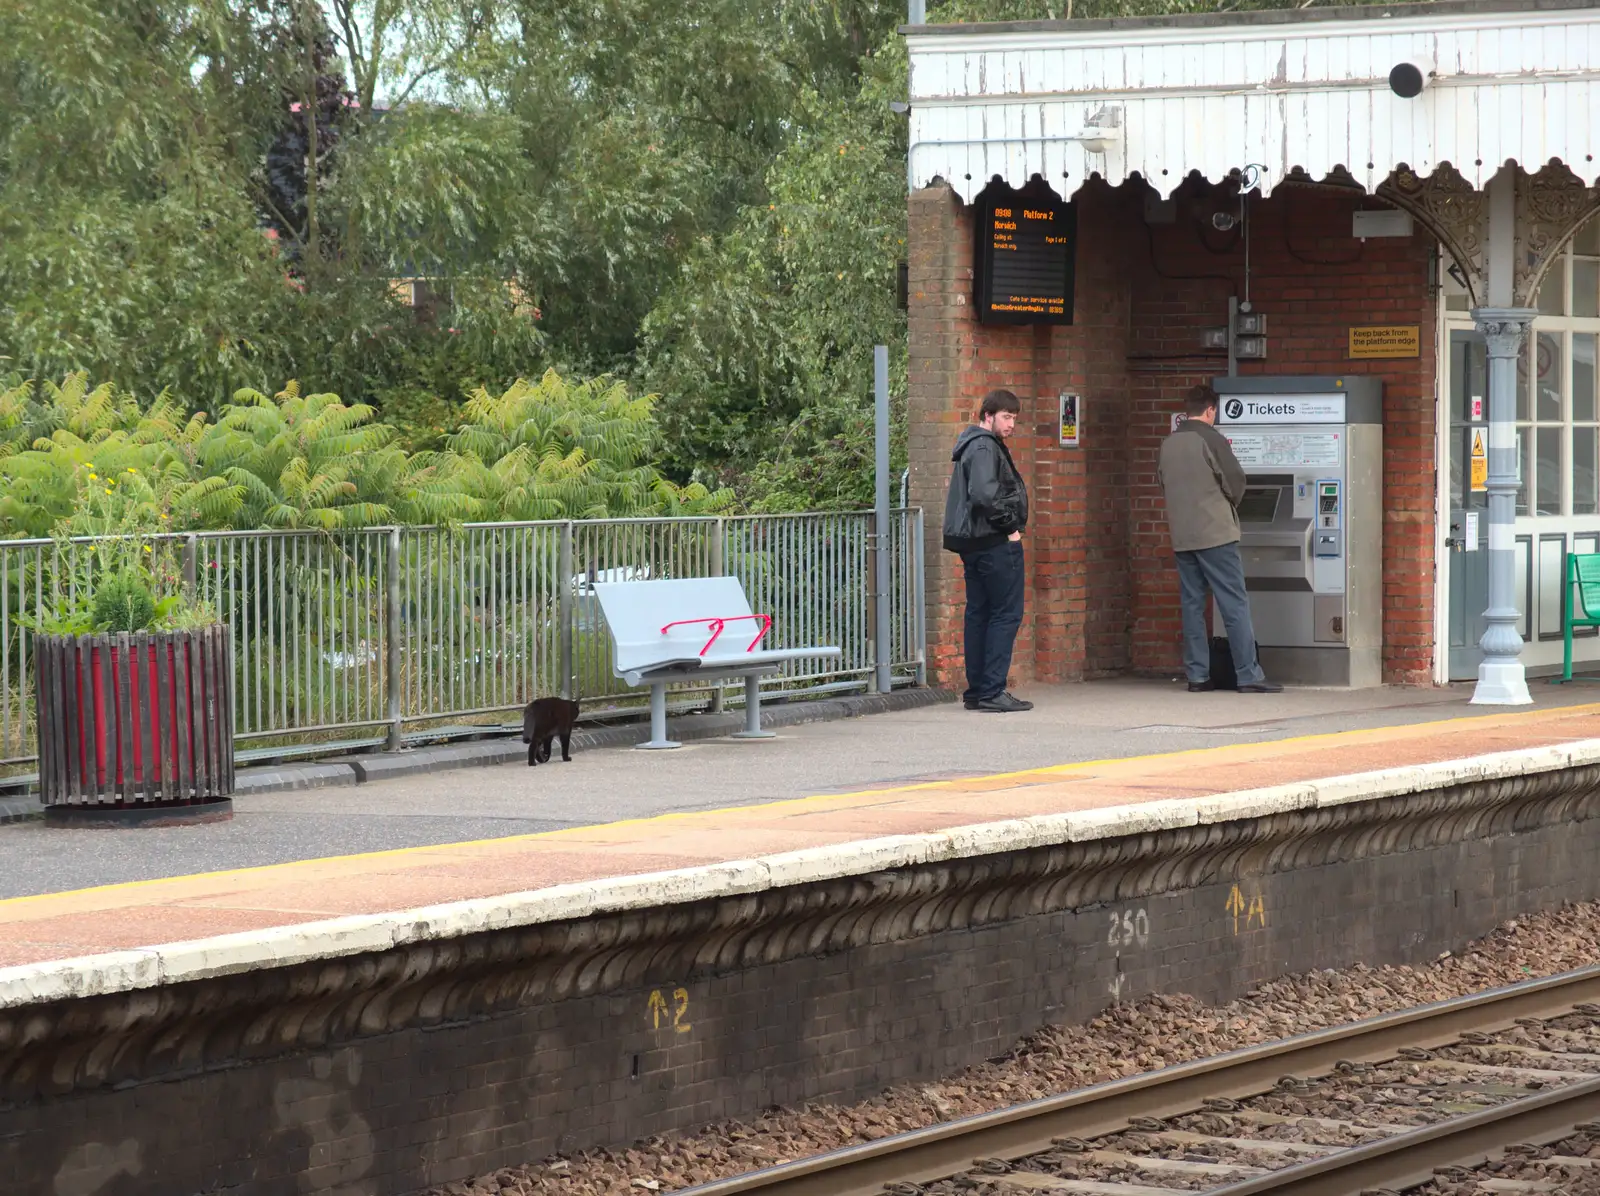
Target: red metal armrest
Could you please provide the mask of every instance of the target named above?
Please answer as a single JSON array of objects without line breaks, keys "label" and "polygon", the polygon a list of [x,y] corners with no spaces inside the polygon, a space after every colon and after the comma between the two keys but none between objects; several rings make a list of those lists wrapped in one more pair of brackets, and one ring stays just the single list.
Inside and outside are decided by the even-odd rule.
[{"label": "red metal armrest", "polygon": [[706,617],[673,621],[662,627],[661,632],[664,636],[672,627],[683,625],[710,624],[712,633],[698,654],[703,657],[721,634],[727,622],[749,619],[759,620],[762,624],[758,632],[747,647],[745,652],[752,652],[760,641],[769,631],[772,624],[772,617],[768,614],[752,614],[748,615],[717,617]]}]

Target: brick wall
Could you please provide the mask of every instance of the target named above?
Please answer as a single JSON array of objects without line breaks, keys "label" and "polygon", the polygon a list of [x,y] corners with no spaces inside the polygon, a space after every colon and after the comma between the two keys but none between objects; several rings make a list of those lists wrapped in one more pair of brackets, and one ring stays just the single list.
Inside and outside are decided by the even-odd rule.
[{"label": "brick wall", "polygon": [[[528,985],[515,948],[489,973],[473,974],[471,942],[451,943],[389,970],[394,987],[365,987],[392,962],[384,955],[358,957],[284,985],[273,970],[215,981],[210,995],[244,984],[274,995],[255,1016],[219,1014],[213,1002],[172,985],[103,1020],[89,999],[74,1004],[85,1046],[57,1067],[30,1070],[8,1055],[0,1110],[0,1190],[11,1196],[156,1196],[224,1190],[238,1196],[392,1196],[563,1151],[612,1144],[804,1101],[857,1099],[899,1081],[932,1079],[1001,1052],[1043,1024],[1081,1021],[1112,1003],[1160,991],[1222,1002],[1277,974],[1353,964],[1420,963],[1520,914],[1599,896],[1600,806],[1595,768],[1498,785],[1404,798],[888,872],[856,880],[848,918],[826,908],[835,898],[813,885],[792,891],[783,915],[738,951],[733,928],[761,897],[738,897],[701,918],[693,906],[669,911],[630,955],[618,920],[589,919],[569,968],[583,979],[564,1000]],[[292,1025],[279,1041],[270,1013],[287,1004]],[[78,1067],[99,1083],[62,1094]],[[405,974],[437,970],[407,996]],[[43,1010],[29,1031],[42,1036],[53,1021]],[[142,1060],[139,1074],[122,1073],[128,1056]]]},{"label": "brick wall", "polygon": [[[962,591],[958,561],[940,548],[938,531],[952,442],[987,390],[1004,385],[1024,399],[1024,414],[1012,448],[1034,495],[1035,513],[1029,530],[1028,614],[1019,635],[1014,680],[1068,681],[1120,671],[1171,672],[1181,667],[1177,589],[1155,469],[1157,451],[1186,388],[1225,371],[1225,359],[1198,351],[1200,329],[1226,324],[1228,297],[1244,294],[1244,240],[1211,227],[1211,213],[1238,205],[1196,185],[1179,191],[1171,223],[1145,223],[1142,191],[1094,182],[1078,192],[1080,243],[1074,326],[1056,329],[985,327],[972,319],[972,216],[946,186],[925,189],[910,198],[910,455],[913,501],[928,508],[930,669],[943,682],[960,684]],[[1241,365],[1241,373],[1377,374],[1385,383],[1384,671],[1389,682],[1427,684],[1432,676],[1435,309],[1429,286],[1431,247],[1426,237],[1357,241],[1350,236],[1350,212],[1365,201],[1321,189],[1287,187],[1250,205],[1250,299],[1268,317],[1269,360]],[[1360,363],[1346,358],[1350,324],[1417,323],[1423,331],[1420,359]],[[1063,451],[1056,439],[1056,395],[1064,388],[1084,395],[1083,448]]]}]

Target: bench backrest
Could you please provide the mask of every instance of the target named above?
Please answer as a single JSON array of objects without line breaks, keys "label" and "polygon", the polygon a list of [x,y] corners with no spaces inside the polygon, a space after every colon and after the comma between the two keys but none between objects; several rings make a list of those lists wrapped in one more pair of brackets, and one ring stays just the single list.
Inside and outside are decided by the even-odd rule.
[{"label": "bench backrest", "polygon": [[1578,617],[1595,619],[1600,617],[1600,554],[1574,554],[1569,555],[1569,580],[1577,583],[1579,610],[1572,613]]},{"label": "bench backrest", "polygon": [[[617,671],[647,668],[665,661],[698,658],[708,662],[734,661],[745,655],[763,623],[750,617],[752,612],[739,580],[733,577],[704,578],[607,583],[593,585],[614,642]],[[706,620],[717,618],[730,620],[707,649],[715,627]],[[664,633],[662,628],[675,623]]]}]

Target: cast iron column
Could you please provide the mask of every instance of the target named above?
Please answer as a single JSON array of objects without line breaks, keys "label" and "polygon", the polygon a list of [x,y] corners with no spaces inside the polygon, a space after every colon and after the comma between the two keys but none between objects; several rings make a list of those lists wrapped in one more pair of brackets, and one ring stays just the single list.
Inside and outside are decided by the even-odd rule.
[{"label": "cast iron column", "polygon": [[1472,704],[1516,705],[1532,703],[1519,655],[1523,646],[1515,600],[1515,544],[1514,529],[1517,482],[1516,408],[1516,364],[1536,311],[1530,308],[1482,307],[1472,310],[1477,329],[1486,337],[1488,360],[1489,435],[1487,464],[1489,580],[1487,627],[1479,643],[1483,653]]}]

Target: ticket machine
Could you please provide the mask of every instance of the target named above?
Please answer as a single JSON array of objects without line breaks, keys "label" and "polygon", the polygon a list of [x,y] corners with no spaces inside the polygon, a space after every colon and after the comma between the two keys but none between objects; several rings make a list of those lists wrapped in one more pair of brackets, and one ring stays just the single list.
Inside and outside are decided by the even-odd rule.
[{"label": "ticket machine", "polygon": [[[1382,382],[1370,377],[1219,377],[1212,383],[1219,396],[1218,429],[1228,438],[1247,475],[1247,489],[1239,508],[1241,556],[1261,664],[1270,679],[1286,684],[1361,687],[1381,684],[1382,626]],[[1226,634],[1216,620],[1216,634]]]}]

